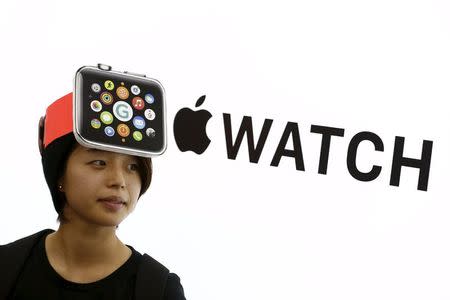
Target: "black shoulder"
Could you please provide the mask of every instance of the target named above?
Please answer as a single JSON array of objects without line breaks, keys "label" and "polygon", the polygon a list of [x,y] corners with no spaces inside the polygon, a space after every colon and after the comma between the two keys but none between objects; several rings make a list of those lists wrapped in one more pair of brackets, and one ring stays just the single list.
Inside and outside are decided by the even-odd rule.
[{"label": "black shoulder", "polygon": [[6,298],[22,268],[31,252],[32,248],[34,247],[41,237],[54,231],[50,229],[45,229],[38,232],[5,245],[0,245],[0,283],[1,281],[0,290],[0,299],[6,299]]},{"label": "black shoulder", "polygon": [[17,269],[17,264],[23,263],[29,255],[31,250],[41,237],[49,233],[54,231],[50,229],[45,229],[38,232],[15,241],[4,245],[0,245],[0,269],[5,270],[9,267],[13,269]]},{"label": "black shoulder", "polygon": [[186,300],[183,288],[180,282],[180,278],[174,273],[170,273],[166,267],[146,253],[141,256],[141,261],[138,267],[136,280],[135,299],[152,299],[175,300]]},{"label": "black shoulder", "polygon": [[183,288],[181,284],[180,279],[178,275],[174,273],[169,273],[167,280],[165,289],[164,294],[164,300],[186,300]]}]

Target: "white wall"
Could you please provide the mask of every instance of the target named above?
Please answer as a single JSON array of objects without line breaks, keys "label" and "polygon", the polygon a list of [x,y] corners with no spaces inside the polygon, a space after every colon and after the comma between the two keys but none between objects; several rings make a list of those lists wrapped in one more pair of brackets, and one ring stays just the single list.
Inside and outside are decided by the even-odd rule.
[{"label": "white wall", "polygon": [[[448,101],[450,94],[450,5],[448,1],[349,1],[222,1],[167,1],[155,3],[147,1],[73,1],[71,5],[61,1],[11,1],[3,3],[0,13],[2,112],[0,120],[1,136],[1,175],[0,245],[45,228],[57,228],[56,217],[42,172],[37,144],[37,123],[48,104],[72,89],[73,75],[78,67],[103,62],[117,69],[144,73],[161,81],[167,91],[169,140],[167,152],[154,160],[154,182],[134,213],[120,226],[119,234],[123,241],[161,261],[180,276],[188,299],[450,299],[450,262],[448,181],[449,149]],[[213,114],[206,131],[213,142],[203,155],[179,151],[174,140],[172,122],[177,111],[183,107],[194,108],[195,102],[204,93],[207,97],[202,107]],[[222,113],[230,113],[235,130],[244,115],[252,116],[255,134],[259,135],[265,117],[274,121],[258,165],[249,161],[245,142],[235,161],[227,158]],[[419,159],[423,140],[434,141],[428,191],[417,191],[418,169],[403,168],[399,187],[389,185],[395,135],[405,137],[405,155]],[[380,136],[384,145],[384,152],[375,152],[370,142],[361,144],[357,162],[362,171],[368,171],[374,163],[383,167],[380,177],[371,182],[359,182],[348,173],[346,163],[347,148],[352,136],[361,131],[371,131]],[[278,168],[269,165],[287,121],[298,122],[306,171],[296,171],[293,158],[283,158]],[[327,175],[317,174],[321,137],[310,132],[311,124],[344,128],[345,136],[332,139]]]}]

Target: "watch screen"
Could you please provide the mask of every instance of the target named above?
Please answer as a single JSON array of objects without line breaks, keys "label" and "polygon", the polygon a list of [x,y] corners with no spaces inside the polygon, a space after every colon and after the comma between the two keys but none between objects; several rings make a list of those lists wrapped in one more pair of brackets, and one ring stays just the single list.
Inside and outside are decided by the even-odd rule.
[{"label": "watch screen", "polygon": [[81,97],[79,113],[80,120],[79,125],[79,132],[85,140],[117,147],[148,152],[160,152],[164,147],[164,107],[162,87],[155,81],[144,77],[140,78],[132,76],[87,68],[78,72],[81,77],[79,90]]}]

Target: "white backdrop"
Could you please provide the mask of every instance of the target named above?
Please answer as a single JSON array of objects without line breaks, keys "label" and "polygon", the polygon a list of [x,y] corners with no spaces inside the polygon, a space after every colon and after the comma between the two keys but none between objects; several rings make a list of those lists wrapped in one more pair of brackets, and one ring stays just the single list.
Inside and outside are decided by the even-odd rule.
[{"label": "white backdrop", "polygon": [[[450,299],[450,263],[448,175],[450,146],[447,103],[450,95],[450,3],[444,0],[334,1],[166,1],[162,2],[136,1],[7,1],[0,10],[1,66],[1,175],[0,245],[45,228],[57,228],[56,217],[42,171],[37,144],[37,123],[49,103],[71,90],[74,73],[79,66],[107,63],[117,70],[129,70],[159,79],[167,91],[169,147],[164,155],[154,159],[154,179],[149,191],[141,199],[135,212],[121,224],[118,234],[124,242],[152,255],[180,276],[188,299]],[[204,93],[207,97],[202,107],[213,114],[206,129],[212,143],[202,155],[178,151],[173,134],[173,118],[182,107],[194,108],[196,100]],[[222,113],[231,113],[234,137],[243,116],[252,116],[254,131],[257,138],[265,118],[275,120],[258,164],[250,163],[245,138],[236,160],[227,159]],[[434,141],[428,191],[417,191],[418,169],[403,168],[399,187],[389,185],[395,135],[405,137],[405,156],[420,159],[423,139]],[[359,182],[348,173],[346,164],[347,148],[352,136],[361,131],[375,132],[384,142],[384,152],[375,152],[371,143],[361,143],[356,164],[363,171],[368,171],[374,163],[383,167],[380,176],[372,182]],[[269,166],[287,121],[298,123],[306,171],[296,171],[293,157],[282,158],[279,167]],[[317,173],[322,136],[310,132],[311,124],[344,128],[345,136],[332,138],[327,176]]]}]

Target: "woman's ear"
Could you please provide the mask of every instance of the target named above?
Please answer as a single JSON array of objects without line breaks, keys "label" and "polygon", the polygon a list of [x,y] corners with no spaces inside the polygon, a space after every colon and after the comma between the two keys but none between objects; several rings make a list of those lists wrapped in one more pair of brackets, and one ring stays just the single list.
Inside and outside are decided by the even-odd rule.
[{"label": "woman's ear", "polygon": [[41,156],[42,156],[44,149],[44,142],[43,144],[44,133],[45,117],[41,117],[39,121],[38,130],[38,145]]},{"label": "woman's ear", "polygon": [[63,192],[64,192],[64,175],[62,175],[57,181],[57,187],[58,191]]}]

